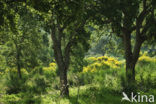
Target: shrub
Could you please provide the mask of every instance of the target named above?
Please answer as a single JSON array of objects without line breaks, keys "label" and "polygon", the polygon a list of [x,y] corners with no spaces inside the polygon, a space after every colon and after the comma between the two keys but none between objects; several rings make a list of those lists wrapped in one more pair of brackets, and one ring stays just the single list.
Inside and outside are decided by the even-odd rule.
[{"label": "shrub", "polygon": [[28,93],[24,93],[26,94],[23,94],[23,96],[21,104],[41,104],[42,99],[41,98],[40,96],[36,96],[32,94]]},{"label": "shrub", "polygon": [[46,89],[48,86],[46,78],[42,75],[38,74],[35,74],[32,78],[28,79],[26,83],[27,88],[27,92],[31,92],[37,94],[45,93],[46,91]]},{"label": "shrub", "polygon": [[122,64],[123,63],[112,57],[102,56],[100,57],[95,58],[97,57],[90,57],[86,59],[88,63],[88,66],[83,67],[83,72],[95,72],[95,71],[107,69],[112,68],[120,68],[120,67]]},{"label": "shrub", "polygon": [[49,78],[52,80],[54,79],[51,79],[52,77],[56,77],[56,70],[57,68],[56,63],[51,63],[50,62],[49,67],[43,67],[43,74],[47,77],[45,78]]},{"label": "shrub", "polygon": [[86,72],[88,73],[80,73],[79,76],[79,81],[80,85],[91,84],[92,83],[94,78],[94,74],[90,72]]},{"label": "shrub", "polygon": [[10,94],[12,95],[3,95],[2,97],[2,101],[1,99],[2,104],[4,103],[5,104],[21,104],[21,100],[20,96],[19,96],[15,94]]},{"label": "shrub", "polygon": [[14,93],[15,94],[21,91],[24,91],[26,89],[25,82],[26,81],[28,76],[26,74],[28,73],[26,71],[22,71],[22,76],[23,74],[22,79],[19,78],[17,73],[16,70],[12,69],[9,69],[9,71],[6,75],[5,77],[6,81],[5,80],[5,85],[4,86],[6,87],[5,91],[6,89],[6,93],[10,94]]},{"label": "shrub", "polygon": [[144,55],[140,57],[138,62],[140,65],[144,65],[150,63],[156,63],[156,58],[152,57],[154,58],[147,56]]}]

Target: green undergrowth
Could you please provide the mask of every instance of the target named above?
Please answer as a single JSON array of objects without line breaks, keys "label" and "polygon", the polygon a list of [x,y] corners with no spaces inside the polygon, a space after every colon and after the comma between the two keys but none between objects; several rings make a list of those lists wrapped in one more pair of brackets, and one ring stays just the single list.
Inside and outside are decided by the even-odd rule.
[{"label": "green undergrowth", "polygon": [[[48,67],[39,67],[30,72],[24,69],[22,71],[23,79],[19,80],[17,75],[16,70],[12,69],[13,70],[7,70],[3,73],[1,73],[0,80],[1,81],[0,88],[0,104],[134,104],[126,101],[121,102],[122,96],[123,98],[122,92],[128,87],[125,78],[125,69],[124,60],[119,61],[114,58],[105,57],[101,57],[93,57],[86,59],[88,64],[85,64],[82,71],[74,73],[71,71],[68,72],[68,77],[70,97],[68,98],[62,98],[58,95],[60,94],[59,89],[59,77],[57,74],[57,68],[55,63],[51,63]],[[151,95],[156,95],[156,63],[155,59],[147,56],[141,56],[136,66],[136,81],[134,89],[136,93],[138,92],[142,94]],[[147,104],[145,103],[139,103],[142,104]]]}]

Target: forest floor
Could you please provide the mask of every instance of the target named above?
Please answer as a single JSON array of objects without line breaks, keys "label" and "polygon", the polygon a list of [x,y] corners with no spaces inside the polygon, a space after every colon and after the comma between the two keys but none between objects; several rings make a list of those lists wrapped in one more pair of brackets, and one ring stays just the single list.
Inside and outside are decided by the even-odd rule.
[{"label": "forest floor", "polygon": [[[2,73],[0,77],[0,104],[138,104],[138,102],[121,101],[123,97],[123,93],[124,89],[122,88],[127,88],[124,76],[125,74],[125,67],[122,62],[116,60],[112,58],[108,58],[108,61],[103,61],[104,57],[99,57],[97,58],[93,57],[89,59],[89,64],[85,66],[83,71],[79,73],[76,73],[78,77],[79,81],[76,81],[74,72],[68,72],[69,92],[69,98],[61,98],[59,90],[59,78],[53,68],[49,67],[43,68],[43,73],[39,73],[39,70],[35,70],[31,72],[22,71],[23,73],[23,79],[17,81],[18,77],[15,70],[11,70],[10,75],[9,72]],[[142,58],[142,62],[140,59],[136,67],[136,84],[134,88],[135,92],[137,101],[138,101],[138,96],[147,95],[148,103],[145,98],[143,103],[139,102],[139,104],[156,104],[156,100],[152,103],[149,102],[149,95],[156,97],[156,62],[155,58],[146,57]],[[110,65],[111,67],[107,66]],[[54,63],[51,64],[54,65]]]}]

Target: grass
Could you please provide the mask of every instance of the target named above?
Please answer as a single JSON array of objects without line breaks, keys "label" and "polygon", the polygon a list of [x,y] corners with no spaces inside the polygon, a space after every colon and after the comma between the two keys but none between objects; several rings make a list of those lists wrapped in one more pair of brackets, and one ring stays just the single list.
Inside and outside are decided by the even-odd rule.
[{"label": "grass", "polygon": [[[81,86],[80,89],[79,99],[77,101],[77,87],[73,88],[70,88],[70,98],[60,98],[59,95],[55,96],[55,98],[52,94],[48,94],[44,96],[42,104],[139,104],[137,103],[133,103],[125,101],[121,102],[122,96],[123,98],[122,93],[117,93],[111,90],[107,89],[102,89],[98,86],[92,85],[84,85],[86,86]],[[150,90],[149,92],[145,94],[148,95],[153,94]],[[141,104],[148,104],[146,103],[138,103]]]},{"label": "grass", "polygon": [[[70,96],[69,98],[65,98],[63,99],[58,96],[55,96],[55,99],[54,96],[51,94],[44,95],[42,96],[43,98],[43,102],[41,103],[46,104],[50,104],[48,103],[55,104],[113,104],[120,103],[121,95],[117,94],[115,94],[112,92],[106,89],[101,89],[99,86],[91,85],[80,86],[79,99],[77,95],[78,89],[79,88],[75,87],[69,89],[70,91]],[[49,102],[50,101],[52,102]],[[104,103],[105,102],[107,103]]]},{"label": "grass", "polygon": [[[123,76],[125,75],[125,67],[123,64],[121,67],[116,69],[114,68],[109,68],[107,69],[84,73],[78,73],[78,80],[80,81],[75,80],[74,77],[73,73],[68,73],[69,77],[68,77],[71,84],[69,88],[70,96],[69,98],[61,98],[59,95],[60,93],[57,87],[59,83],[59,77],[57,76],[53,76],[56,77],[52,80],[47,78],[50,76],[49,72],[45,78],[44,75],[38,75],[40,74],[34,75],[35,74],[30,75],[29,79],[23,84],[28,84],[27,86],[22,88],[26,88],[27,89],[22,89],[21,92],[14,94],[6,94],[5,89],[9,86],[4,86],[5,82],[6,81],[5,76],[0,78],[1,83],[0,85],[0,89],[1,87],[0,93],[3,93],[3,95],[0,95],[0,104],[138,104],[125,101],[121,102],[123,89],[124,86],[121,84]],[[138,63],[136,67],[136,79],[137,83],[136,84],[137,88],[136,91],[142,93],[140,94],[152,95],[156,96],[156,67],[155,62],[148,62],[144,63]],[[46,84],[47,83],[49,84],[46,88],[46,92],[42,92],[43,88],[45,88]],[[31,92],[36,90],[33,89],[37,89],[38,88],[37,92]],[[138,103],[141,104],[148,104],[146,103]],[[27,83],[30,82],[32,83]]]}]

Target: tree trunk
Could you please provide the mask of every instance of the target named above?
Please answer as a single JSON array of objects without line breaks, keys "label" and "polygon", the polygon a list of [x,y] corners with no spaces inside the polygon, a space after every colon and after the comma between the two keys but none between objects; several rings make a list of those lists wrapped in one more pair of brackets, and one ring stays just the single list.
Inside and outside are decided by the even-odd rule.
[{"label": "tree trunk", "polygon": [[67,79],[67,69],[64,67],[62,67],[60,73],[60,93],[61,97],[69,97],[69,93]]},{"label": "tree trunk", "polygon": [[131,40],[131,33],[127,31],[124,31],[124,35],[123,36],[125,50],[126,66],[126,76],[128,83],[135,83],[135,66],[138,60],[141,47],[141,46],[143,42],[137,33],[136,38],[134,48],[132,53]]},{"label": "tree trunk", "polygon": [[128,83],[134,83],[135,81],[135,63],[134,65],[133,60],[129,61],[130,60],[126,60],[126,76]]},{"label": "tree trunk", "polygon": [[16,54],[16,61],[17,67],[18,75],[20,79],[22,78],[21,71],[20,58],[20,54],[17,44],[16,45],[16,51],[17,49]]},{"label": "tree trunk", "polygon": [[17,59],[17,63],[18,75],[21,80],[22,77],[21,72],[21,68],[20,64],[19,59]]},{"label": "tree trunk", "polygon": [[128,31],[124,31],[123,39],[124,41],[125,54],[126,62],[126,77],[128,82],[134,82],[135,80],[135,64],[133,62],[133,55],[131,45],[131,35]]},{"label": "tree trunk", "polygon": [[[55,59],[58,66],[60,77],[60,96],[63,97],[69,96],[69,92],[67,82],[67,71],[69,67],[69,58],[70,60],[69,56],[70,58],[69,52],[70,54],[70,45],[67,45],[65,49],[65,53],[61,48],[62,46],[61,47],[62,43],[61,45],[62,34],[60,30],[58,28],[59,32],[58,37],[56,35],[56,26],[54,25],[53,24],[52,29],[51,37],[53,41],[53,46]],[[64,52],[64,54],[62,53]]]}]

